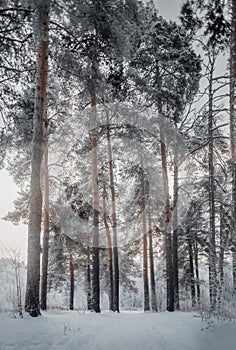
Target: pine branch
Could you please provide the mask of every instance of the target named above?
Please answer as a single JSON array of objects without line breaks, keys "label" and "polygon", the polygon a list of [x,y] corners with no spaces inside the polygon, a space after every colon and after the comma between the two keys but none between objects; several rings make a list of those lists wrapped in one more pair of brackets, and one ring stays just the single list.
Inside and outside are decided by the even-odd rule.
[{"label": "pine branch", "polygon": [[28,9],[24,9],[16,7],[10,7],[12,8],[0,9],[0,15],[5,13],[8,12],[12,12],[16,11],[19,12],[32,13],[35,11],[29,8]]}]

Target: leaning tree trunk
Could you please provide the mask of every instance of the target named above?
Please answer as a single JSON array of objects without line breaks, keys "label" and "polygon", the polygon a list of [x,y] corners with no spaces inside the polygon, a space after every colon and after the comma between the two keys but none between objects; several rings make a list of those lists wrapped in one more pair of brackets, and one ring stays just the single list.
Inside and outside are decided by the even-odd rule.
[{"label": "leaning tree trunk", "polygon": [[46,146],[44,154],[44,233],[43,240],[42,261],[42,265],[41,286],[41,309],[46,311],[47,307],[47,286],[48,266],[49,244],[49,230],[50,226],[49,213],[49,183],[48,162],[48,147]]},{"label": "leaning tree trunk", "polygon": [[230,91],[230,133],[231,153],[232,163],[231,161],[232,171],[232,220],[231,239],[234,246],[234,249],[232,253],[233,277],[233,281],[234,293],[236,296],[236,117],[235,113],[236,107],[236,0],[232,0],[232,26],[231,24],[232,29],[231,48],[231,68]]},{"label": "leaning tree trunk", "polygon": [[161,134],[161,146],[160,144],[161,152],[162,169],[163,185],[164,211],[164,221],[165,219],[164,227],[165,243],[166,263],[166,267],[167,289],[167,311],[174,311],[174,295],[173,276],[173,272],[172,249],[172,237],[170,229],[170,211],[169,188],[168,179],[167,162],[166,147],[162,133]]},{"label": "leaning tree trunk", "polygon": [[118,251],[117,228],[116,205],[115,185],[114,182],[113,159],[112,154],[111,140],[110,131],[110,126],[109,113],[107,113],[107,136],[108,158],[109,166],[110,188],[111,192],[112,208],[112,219],[113,245],[113,249],[114,271],[114,301],[113,305],[114,311],[119,312],[119,258]]},{"label": "leaning tree trunk", "polygon": [[142,218],[143,248],[143,277],[144,297],[144,311],[149,311],[150,309],[149,293],[148,272],[148,264],[147,243],[147,234],[146,213],[146,202],[145,183],[144,172],[143,168],[143,164],[142,163],[141,170],[141,178],[142,198]]},{"label": "leaning tree trunk", "polygon": [[31,180],[30,184],[31,188],[29,213],[28,234],[27,268],[27,277],[25,303],[25,311],[34,317],[40,315],[39,296],[40,272],[40,237],[41,227],[42,205],[41,180],[41,166],[44,149],[44,122],[46,106],[47,73],[48,69],[48,35],[49,13],[49,0],[45,0],[44,2],[40,1],[36,7],[36,19],[38,35],[37,51],[38,53],[37,62],[36,85],[34,115],[34,122],[32,148],[31,171]]}]

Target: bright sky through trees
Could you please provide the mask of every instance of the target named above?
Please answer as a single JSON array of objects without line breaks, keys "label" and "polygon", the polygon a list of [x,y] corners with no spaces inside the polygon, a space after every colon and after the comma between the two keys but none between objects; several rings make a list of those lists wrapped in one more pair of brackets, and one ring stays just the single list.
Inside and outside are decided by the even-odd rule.
[{"label": "bright sky through trees", "polygon": [[[23,256],[27,255],[26,254],[27,236],[27,226],[22,225],[16,226],[9,222],[4,221],[0,218],[0,246],[4,246],[21,247]],[[1,192],[0,213],[0,217],[1,218],[14,208],[13,202],[17,196],[17,187],[8,175],[5,169],[0,172],[0,184]],[[179,8],[181,4],[181,0],[154,0],[161,15],[168,20],[177,18],[179,12]]]}]

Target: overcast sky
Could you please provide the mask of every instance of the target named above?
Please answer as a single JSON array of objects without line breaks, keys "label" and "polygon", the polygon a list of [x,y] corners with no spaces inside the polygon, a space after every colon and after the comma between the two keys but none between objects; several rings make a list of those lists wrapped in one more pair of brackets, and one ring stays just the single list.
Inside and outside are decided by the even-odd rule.
[{"label": "overcast sky", "polygon": [[154,2],[155,2],[160,14],[165,18],[169,20],[169,19],[176,20],[178,16],[180,11],[180,7],[182,3],[182,0],[154,0]]},{"label": "overcast sky", "polygon": [[[0,248],[6,246],[15,247],[13,248],[19,247],[21,248],[23,256],[26,257],[27,241],[27,227],[22,225],[18,226],[15,226],[8,222],[6,222],[0,219]],[[17,195],[17,187],[12,181],[5,170],[0,171],[0,189],[1,193],[0,202],[0,218],[7,214],[8,211],[14,208],[13,202]],[[180,6],[183,0],[154,0],[159,11],[162,16],[168,20],[176,20],[179,13]],[[1,250],[0,255],[1,257]]]}]

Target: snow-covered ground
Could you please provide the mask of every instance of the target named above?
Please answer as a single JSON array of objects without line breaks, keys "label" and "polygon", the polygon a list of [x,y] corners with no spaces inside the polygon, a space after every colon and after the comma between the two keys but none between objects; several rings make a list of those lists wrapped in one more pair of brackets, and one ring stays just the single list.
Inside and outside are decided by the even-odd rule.
[{"label": "snow-covered ground", "polygon": [[209,328],[207,323],[203,322],[196,314],[179,312],[171,313],[166,312],[160,313],[123,312],[119,314],[113,313],[101,313],[103,314],[71,312],[48,312],[37,318],[32,318],[28,316],[23,319],[14,319],[5,314],[0,314],[0,350],[93,350],[97,349],[106,350],[178,350],[227,350],[236,348],[236,325],[213,325]]}]

